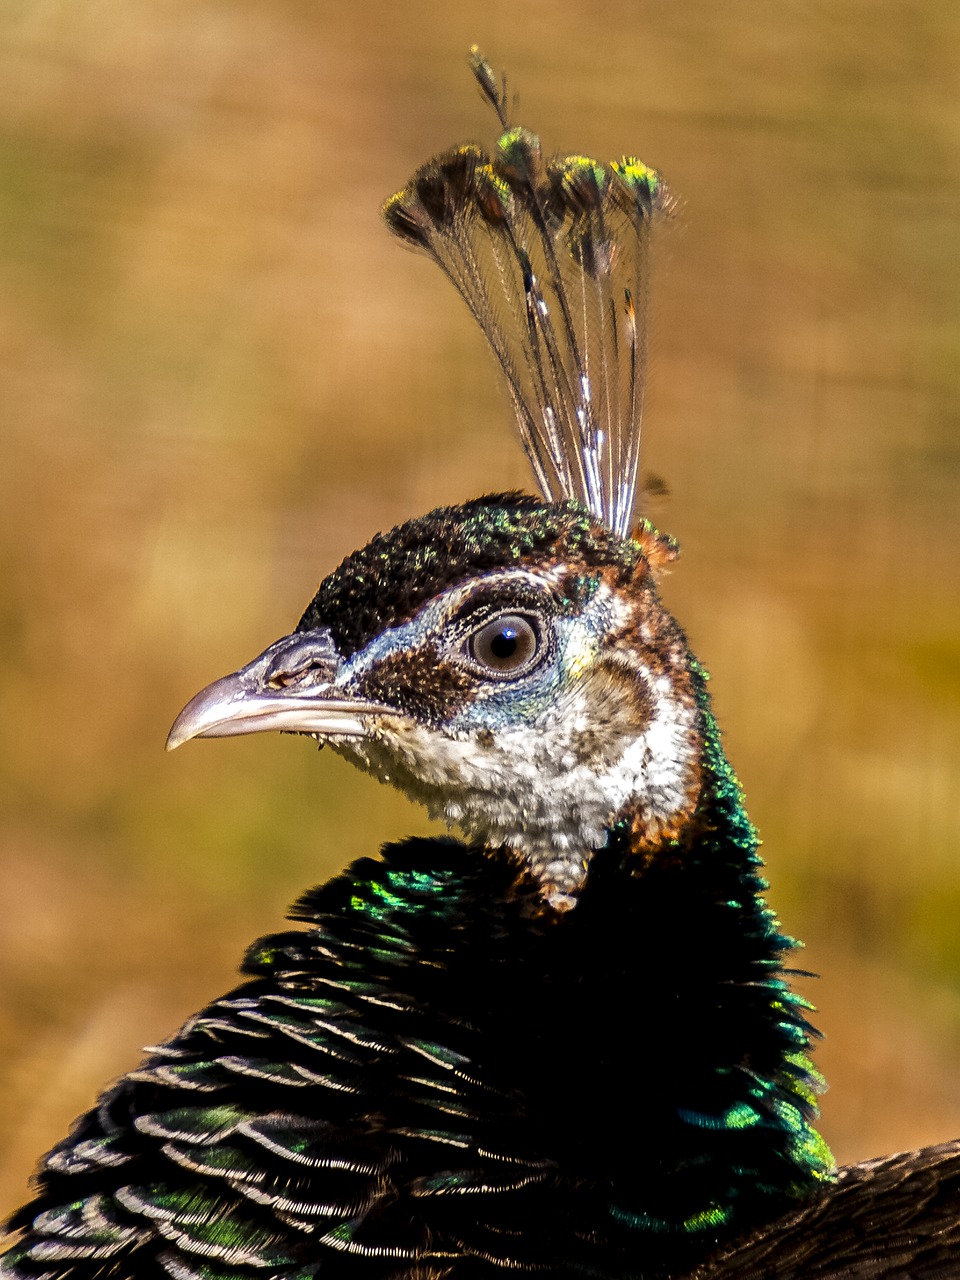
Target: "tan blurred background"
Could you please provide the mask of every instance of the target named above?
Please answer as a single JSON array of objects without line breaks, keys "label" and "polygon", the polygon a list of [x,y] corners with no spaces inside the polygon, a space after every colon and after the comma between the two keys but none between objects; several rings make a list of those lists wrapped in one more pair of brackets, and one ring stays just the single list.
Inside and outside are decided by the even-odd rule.
[{"label": "tan blurred background", "polygon": [[227,987],[246,941],[276,926],[297,892],[389,838],[429,828],[419,811],[301,740],[262,737],[196,745],[165,758],[163,735],[185,699],[291,627],[320,577],[375,531],[436,504],[527,481],[492,362],[456,297],[434,269],[387,238],[378,206],[434,150],[495,131],[465,68],[473,40],[510,73],[527,121],[553,146],[613,156],[635,151],[665,171],[686,205],[655,292],[655,367],[644,462],[672,488],[652,514],[685,545],[666,592],[714,676],[716,702],[768,853],[774,906],[807,943],[829,1080],[823,1128],[843,1161],[960,1134],[960,441],[958,423],[960,304],[960,10],[954,0],[681,0],[554,0],[338,5],[302,0],[10,0],[0,8],[0,778],[0,1209],[19,1200],[34,1161],[103,1085],[204,1000]]}]

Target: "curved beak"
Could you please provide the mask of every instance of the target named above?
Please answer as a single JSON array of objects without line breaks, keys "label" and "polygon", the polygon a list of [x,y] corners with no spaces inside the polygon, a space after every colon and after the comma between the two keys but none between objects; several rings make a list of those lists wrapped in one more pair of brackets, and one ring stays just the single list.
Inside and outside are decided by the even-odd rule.
[{"label": "curved beak", "polygon": [[321,628],[280,638],[245,667],[208,685],[183,708],[169,732],[165,749],[172,750],[191,739],[201,737],[221,737],[271,731],[297,732],[325,737],[363,737],[371,731],[370,716],[390,712],[388,707],[351,697],[346,691],[335,687],[334,680],[342,662],[329,630]]}]

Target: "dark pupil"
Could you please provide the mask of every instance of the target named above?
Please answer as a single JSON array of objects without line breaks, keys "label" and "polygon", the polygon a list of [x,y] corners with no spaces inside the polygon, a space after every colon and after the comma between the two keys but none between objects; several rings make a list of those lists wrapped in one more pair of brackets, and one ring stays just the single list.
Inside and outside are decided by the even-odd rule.
[{"label": "dark pupil", "polygon": [[492,655],[501,660],[505,660],[514,655],[518,646],[518,637],[516,627],[505,625],[490,639],[490,648]]},{"label": "dark pupil", "polygon": [[491,620],[471,637],[468,644],[468,651],[475,661],[489,670],[502,674],[518,672],[526,668],[536,655],[538,644],[538,634],[531,622],[521,616],[506,615]]}]

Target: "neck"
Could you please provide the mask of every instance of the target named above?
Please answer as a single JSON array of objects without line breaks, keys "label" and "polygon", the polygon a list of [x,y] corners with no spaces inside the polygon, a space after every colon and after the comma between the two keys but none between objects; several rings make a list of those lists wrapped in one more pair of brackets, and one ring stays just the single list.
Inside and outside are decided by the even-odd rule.
[{"label": "neck", "polygon": [[636,825],[627,817],[613,830],[607,847],[595,854],[579,903],[546,933],[549,985],[534,1044],[548,1060],[536,1065],[538,1101],[547,1119],[576,1109],[566,1130],[584,1163],[593,1164],[610,1197],[609,1211],[628,1237],[639,1233],[697,1241],[774,1216],[830,1178],[832,1157],[812,1124],[819,1078],[806,1057],[812,1030],[805,1017],[810,1006],[790,990],[783,961],[795,946],[764,902],[757,836],[746,815],[738,782],[724,756],[704,686],[704,673],[693,668],[703,741],[701,799],[685,830],[657,850],[637,849]]},{"label": "neck", "polygon": [[[456,1077],[445,1072],[436,1105],[456,1117],[458,1155],[442,1147],[441,1184],[498,1185],[504,1169],[524,1172],[515,1185],[523,1227],[516,1240],[475,1245],[512,1258],[522,1239],[572,1271],[588,1240],[601,1242],[610,1276],[655,1277],[698,1262],[727,1237],[779,1216],[831,1178],[832,1158],[813,1126],[818,1078],[808,1061],[807,1005],[789,990],[784,961],[793,946],[764,902],[756,835],[745,813],[739,786],[723,755],[699,668],[693,668],[703,745],[700,801],[683,830],[656,849],[637,844],[636,825],[625,816],[594,856],[576,907],[564,913],[544,912],[537,882],[507,852],[466,848],[454,841],[414,841],[385,850],[385,862],[364,861],[302,902],[296,915],[322,924],[327,950],[374,957],[363,966],[364,991],[383,980],[403,1018],[403,1044],[424,1044],[437,1062],[459,1062]],[[391,1131],[399,1101],[392,1091],[382,1101],[385,1131]],[[441,1234],[446,1211],[458,1197],[439,1196],[435,1229]],[[464,1200],[463,1238],[473,1240],[476,1225]],[[303,966],[304,946],[294,934],[295,966]],[[412,1133],[405,1109],[401,1133]]]}]

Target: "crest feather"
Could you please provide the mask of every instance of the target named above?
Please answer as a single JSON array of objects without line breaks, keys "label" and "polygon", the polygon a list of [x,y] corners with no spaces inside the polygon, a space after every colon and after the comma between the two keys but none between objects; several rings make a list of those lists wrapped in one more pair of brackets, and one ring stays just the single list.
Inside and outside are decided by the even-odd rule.
[{"label": "crest feather", "polygon": [[425,164],[383,208],[387,224],[398,237],[431,256],[457,288],[486,337],[506,377],[522,442],[542,494],[550,501],[577,500],[616,534],[628,537],[636,518],[639,448],[647,356],[646,338],[652,228],[658,217],[671,207],[666,185],[658,173],[632,157],[606,164],[576,154],[544,160],[538,136],[521,127],[507,127],[505,81],[498,82],[476,49],[470,61],[482,91],[497,111],[503,130],[492,155],[472,143],[453,148]]}]

